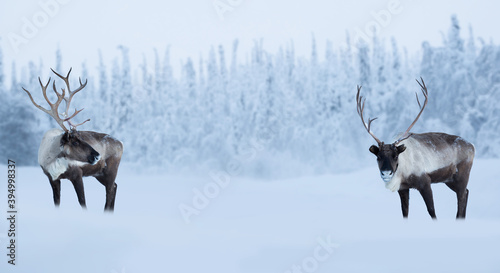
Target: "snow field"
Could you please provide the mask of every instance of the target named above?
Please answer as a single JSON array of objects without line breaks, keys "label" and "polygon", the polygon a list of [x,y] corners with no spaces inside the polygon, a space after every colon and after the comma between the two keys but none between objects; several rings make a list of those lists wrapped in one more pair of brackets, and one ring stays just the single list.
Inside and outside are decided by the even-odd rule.
[{"label": "snow field", "polygon": [[[191,218],[189,225],[185,222],[179,209],[179,204],[193,205],[194,189],[203,190],[206,184],[214,182],[210,176],[165,175],[158,173],[137,173],[132,166],[123,165],[117,178],[118,190],[114,215],[103,213],[104,200],[104,187],[92,178],[85,178],[88,211],[80,210],[71,182],[64,180],[62,184],[61,208],[53,208],[51,187],[39,167],[22,167],[18,169],[18,262],[16,267],[9,266],[4,257],[0,263],[0,272],[262,272],[499,272],[500,266],[498,246],[500,242],[500,205],[497,197],[500,190],[498,160],[476,159],[469,185],[470,192],[467,220],[455,222],[456,202],[455,194],[444,185],[438,184],[433,186],[438,221],[431,221],[419,192],[411,191],[409,220],[402,220],[398,195],[385,189],[375,166],[351,173],[272,180],[240,177],[230,177],[227,185]],[[6,220],[0,222],[1,245],[5,252]],[[1,187],[0,203],[5,204],[5,187]]]}]

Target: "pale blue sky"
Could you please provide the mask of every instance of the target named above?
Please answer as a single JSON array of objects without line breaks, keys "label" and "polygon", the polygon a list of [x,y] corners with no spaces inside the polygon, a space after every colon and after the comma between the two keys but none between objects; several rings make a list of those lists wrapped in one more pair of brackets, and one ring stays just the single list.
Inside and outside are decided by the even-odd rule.
[{"label": "pale blue sky", "polygon": [[[316,35],[320,57],[322,57],[326,40],[332,40],[336,46],[344,42],[346,29],[352,35],[378,24],[381,37],[388,39],[393,35],[401,45],[407,47],[410,53],[418,51],[424,39],[435,45],[442,44],[441,32],[447,30],[450,24],[450,14],[457,14],[464,31],[463,36],[468,37],[468,25],[472,24],[476,36],[482,37],[488,42],[491,38],[498,43],[500,39],[498,10],[499,2],[491,1],[460,1],[452,0],[438,1],[384,0],[334,1],[318,0],[307,1],[289,0],[270,1],[260,0],[222,0],[144,1],[120,0],[103,1],[91,0],[86,1],[72,0],[29,0],[4,3],[0,9],[0,44],[3,50],[7,74],[12,60],[16,60],[18,67],[25,65],[30,60],[43,60],[45,66],[54,66],[54,53],[58,44],[62,49],[64,67],[74,66],[78,71],[82,61],[87,61],[89,68],[97,66],[97,50],[101,48],[107,62],[119,54],[117,45],[122,44],[129,47],[133,66],[141,61],[144,53],[152,63],[153,48],[158,48],[162,54],[167,45],[171,45],[171,62],[175,66],[190,55],[196,59],[202,54],[205,58],[211,45],[224,45],[228,51],[234,39],[240,39],[240,60],[244,59],[255,39],[263,39],[265,49],[274,53],[280,46],[285,46],[290,40],[294,41],[296,52],[300,55],[309,55],[311,46],[311,33]],[[233,6],[220,17],[217,12],[214,3],[224,3]],[[57,3],[57,7],[44,8],[40,3]],[[381,14],[378,22],[375,14]],[[30,27],[34,22],[40,26]],[[390,18],[381,15],[391,14]]]}]

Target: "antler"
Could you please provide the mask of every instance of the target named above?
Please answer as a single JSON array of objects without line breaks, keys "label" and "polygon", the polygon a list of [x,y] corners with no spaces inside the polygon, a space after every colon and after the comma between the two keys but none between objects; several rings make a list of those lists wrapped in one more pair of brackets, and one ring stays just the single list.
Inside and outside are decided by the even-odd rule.
[{"label": "antler", "polygon": [[[64,88],[62,88],[62,93],[57,92],[55,81],[54,79],[53,84],[53,90],[57,97],[56,103],[52,103],[49,99],[46,93],[47,88],[49,85],[51,80],[50,76],[46,85],[42,84],[40,77],[38,78],[42,91],[44,97],[46,101],[50,106],[50,110],[46,109],[35,102],[31,94],[28,90],[23,87],[22,88],[28,95],[31,101],[37,108],[50,115],[61,127],[65,132],[70,131],[65,127],[64,122],[68,122],[72,130],[90,120],[88,119],[81,123],[76,125],[72,124],[70,120],[75,117],[75,116],[84,109],[78,110],[75,109],[75,113],[68,117],[68,112],[71,100],[74,94],[75,94],[85,87],[87,83],[87,80],[83,85],[80,78],[80,87],[73,91],[70,90],[68,78],[71,71],[71,68],[65,78],[59,74],[52,69],[51,69],[54,73],[65,81],[69,95],[69,97],[65,96],[66,92]],[[66,111],[61,115],[58,111],[60,104],[64,99],[66,103]],[[62,119],[59,115],[63,116]]]},{"label": "antler", "polygon": [[423,106],[421,106],[417,93],[415,93],[416,95],[417,102],[420,108],[420,111],[415,119],[408,128],[403,134],[394,144],[396,145],[400,143],[402,141],[410,137],[412,134],[409,133],[411,129],[415,124],[419,118],[427,104],[428,100],[428,91],[422,77],[420,77],[421,81],[421,83],[416,79],[417,82],[420,86],[425,99]]},{"label": "antler", "polygon": [[54,92],[55,92],[57,96],[57,100],[55,103],[51,103],[51,102],[48,98],[46,92],[46,90],[50,83],[51,80],[50,76],[46,85],[43,85],[39,76],[39,82],[42,89],[43,95],[45,99],[49,105],[51,110],[46,109],[35,102],[32,96],[28,90],[23,87],[22,88],[28,95],[32,103],[39,109],[48,114],[55,119],[58,124],[67,132],[68,130],[64,125],[64,120],[59,117],[58,108],[60,104],[64,98],[65,92],[63,88],[62,93],[62,94],[58,93],[55,86],[55,82],[53,85]]},{"label": "antler", "polygon": [[357,105],[357,110],[358,114],[361,118],[363,124],[365,128],[368,132],[375,140],[378,143],[379,147],[382,143],[370,130],[371,123],[378,118],[368,119],[368,124],[366,124],[363,115],[363,113],[366,99],[363,100],[363,97],[361,96],[360,95],[361,86],[358,85],[357,88],[357,93],[356,97]]},{"label": "antler", "polygon": [[[72,70],[72,68],[70,68],[70,69],[65,77],[61,75],[55,71],[51,68],[52,72],[54,73],[65,82],[69,96],[62,99],[64,99],[66,103],[66,107],[65,111],[62,115],[71,127],[71,129],[75,129],[79,126],[90,120],[91,119],[88,119],[79,124],[73,124],[70,120],[83,110],[85,110],[83,108],[79,110],[75,109],[75,111],[70,117],[69,114],[69,110],[71,101],[74,95],[80,91],[85,87],[86,87],[88,81],[87,80],[82,84],[81,78],[79,77],[80,88],[79,86],[75,91],[71,91],[69,81],[69,76]],[[66,89],[62,88],[61,88],[64,94],[65,90]]]}]

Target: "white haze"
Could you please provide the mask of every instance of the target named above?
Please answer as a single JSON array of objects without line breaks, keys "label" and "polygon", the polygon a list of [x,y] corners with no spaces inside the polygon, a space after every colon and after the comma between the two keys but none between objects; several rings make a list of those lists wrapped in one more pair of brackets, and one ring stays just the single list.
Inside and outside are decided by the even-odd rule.
[{"label": "white haze", "polygon": [[[498,249],[500,242],[500,208],[497,195],[500,190],[498,160],[476,160],[471,174],[469,202],[466,221],[455,221],[456,195],[443,184],[432,185],[438,221],[431,221],[419,192],[411,190],[409,220],[402,219],[398,194],[386,190],[375,166],[345,174],[271,180],[267,179],[250,179],[238,176],[178,176],[142,173],[127,165],[123,165],[117,178],[118,188],[114,215],[102,214],[105,198],[104,187],[93,178],[84,179],[88,210],[81,211],[71,182],[62,180],[61,208],[53,208],[51,186],[39,167],[18,168],[18,259],[16,268],[8,265],[5,257],[1,257],[0,272],[111,273],[152,272],[217,272],[221,273],[252,272],[291,272],[294,265],[302,267],[302,271],[327,272],[499,272]],[[6,249],[6,220],[0,221],[1,248]],[[198,214],[187,215],[188,224],[179,209],[180,204],[192,207]],[[321,248],[324,241],[331,243],[331,249]],[[214,187],[215,182],[223,180],[224,187]],[[6,204],[5,195],[1,194],[0,203]],[[1,165],[0,171],[6,171],[6,167]]]}]

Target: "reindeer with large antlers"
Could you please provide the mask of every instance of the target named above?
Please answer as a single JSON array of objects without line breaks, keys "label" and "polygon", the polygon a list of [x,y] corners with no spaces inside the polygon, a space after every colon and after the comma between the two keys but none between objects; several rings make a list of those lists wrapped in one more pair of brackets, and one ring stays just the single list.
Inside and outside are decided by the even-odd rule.
[{"label": "reindeer with large antlers", "polygon": [[[64,130],[52,129],[45,133],[39,148],[38,161],[43,171],[48,178],[52,187],[54,204],[59,207],[60,201],[61,179],[67,179],[71,181],[77,194],[78,200],[83,209],[86,205],[82,176],[94,176],[106,189],[106,197],[105,210],[113,211],[117,187],[115,181],[123,150],[123,146],[121,142],[106,134],[89,131],[77,131],[76,128],[90,120],[88,119],[78,124],[73,124],[72,119],[84,109],[77,110],[69,116],[70,104],[73,96],[80,91],[88,84],[86,80],[84,84],[79,78],[80,87],[71,91],[69,80],[71,68],[65,77],[50,69],[65,82],[67,89],[61,88],[61,94],[56,90],[55,79],[53,83],[53,90],[58,98],[53,104],[46,95],[51,79],[45,85],[39,80],[43,95],[50,107],[50,111],[35,102],[30,92],[23,87],[23,89],[28,95],[31,101],[37,108],[50,115],[59,125]],[[63,99],[66,104],[65,110],[62,114],[57,111]],[[65,123],[69,124],[69,131],[65,125]]]},{"label": "reindeer with large antlers", "polygon": [[417,102],[420,107],[420,111],[407,130],[392,144],[384,144],[370,131],[371,123],[377,118],[369,119],[367,124],[363,116],[365,101],[360,94],[361,86],[357,86],[357,111],[366,130],[377,142],[378,146],[372,145],[368,150],[376,156],[381,177],[386,187],[392,191],[398,191],[401,201],[403,217],[408,217],[409,197],[409,189],[413,188],[418,190],[422,196],[427,207],[428,212],[432,218],[436,218],[432,192],[431,183],[443,182],[456,193],[458,202],[457,218],[465,218],[469,191],[467,187],[470,172],[473,162],[475,150],[473,145],[460,137],[443,133],[424,133],[420,134],[410,133],[411,129],[420,117],[428,102],[428,92],[422,77],[421,82],[417,81],[421,88],[425,100],[422,106],[417,96]]}]

